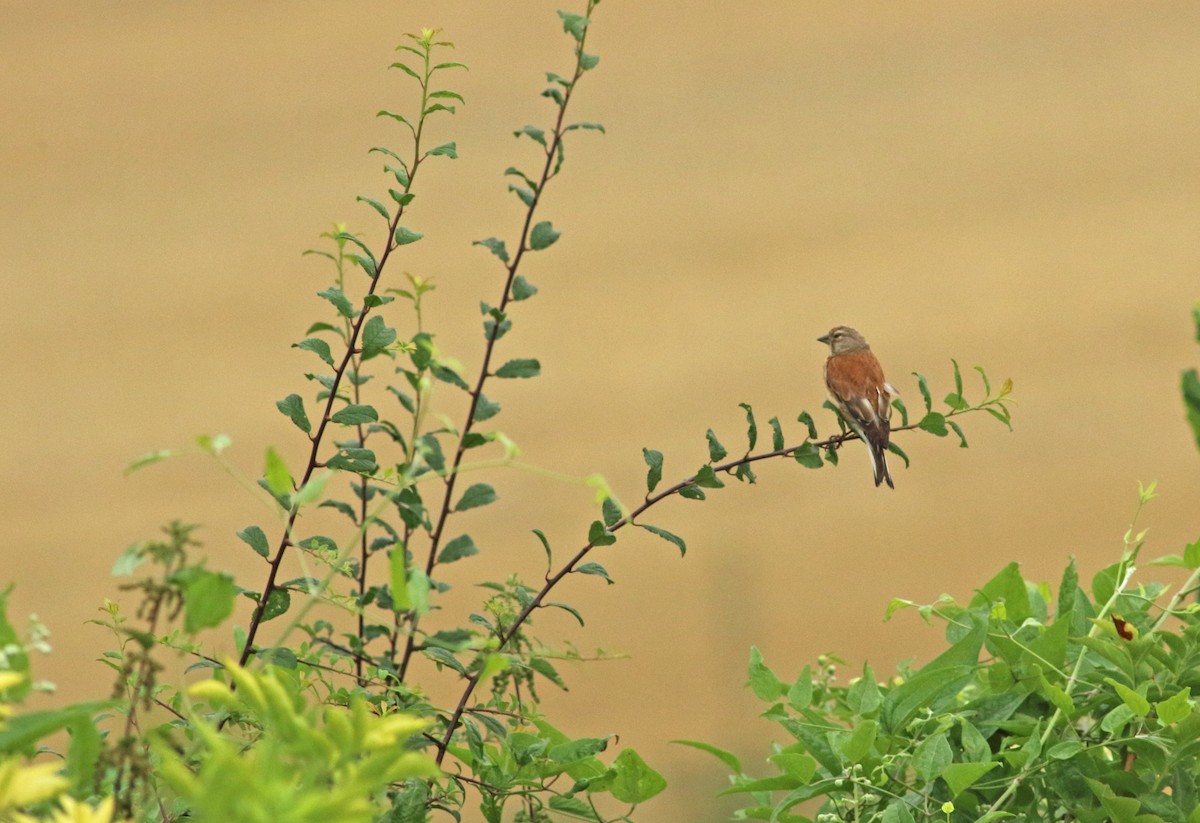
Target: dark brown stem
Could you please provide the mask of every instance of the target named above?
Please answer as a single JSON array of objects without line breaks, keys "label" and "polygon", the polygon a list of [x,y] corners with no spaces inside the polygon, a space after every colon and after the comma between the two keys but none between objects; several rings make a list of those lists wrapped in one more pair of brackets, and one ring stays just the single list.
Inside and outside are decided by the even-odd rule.
[{"label": "dark brown stem", "polygon": [[[365,302],[360,313],[354,318],[346,344],[346,352],[336,367],[325,405],[316,432],[310,435],[311,447],[305,469],[297,488],[301,488],[308,482],[316,468],[322,465],[319,455],[326,429],[330,422],[341,381],[358,351],[357,343],[371,309]],[[298,506],[292,506],[287,517],[286,524],[276,550],[270,561],[270,570],[259,601],[249,624],[245,646],[239,658],[239,665],[244,667],[255,650],[254,640],[261,625],[269,597],[276,588],[277,577],[290,542],[290,536],[299,511]],[[394,240],[396,231],[405,212],[405,206],[398,205],[396,214],[390,222],[383,253],[377,262],[366,296],[374,295],[379,285],[386,263],[397,246]],[[427,98],[428,72],[422,84],[421,116],[414,132],[413,160],[408,171],[408,182],[404,187],[404,193],[410,192],[423,158],[420,149]]]},{"label": "dark brown stem", "polygon": [[[551,590],[577,566],[597,545],[590,541],[555,573],[546,578],[544,585],[499,637],[499,649],[506,647],[535,609],[540,608]],[[677,494],[683,489],[695,484],[697,477],[693,475],[660,492],[647,496],[642,504],[615,522],[607,531],[611,533],[635,522],[637,517],[658,503]],[[467,710],[467,704],[479,682],[480,672],[476,672],[467,679],[462,696],[449,720],[438,748],[437,763],[442,763],[453,735],[461,721],[462,714]],[[805,444],[744,456],[712,467],[715,473],[733,474],[739,466],[768,459],[790,456]],[[832,436],[822,441],[806,442],[814,448],[823,449],[835,448],[847,440],[861,439],[855,432],[848,432]],[[893,429],[894,432],[916,429],[919,423]]]},{"label": "dark brown stem", "polygon": [[[429,550],[425,565],[426,576],[432,574],[451,508],[458,472],[466,452],[465,442],[473,427],[484,384],[491,375],[490,366],[501,325],[496,321],[487,337],[483,358],[475,385],[470,394],[471,400],[464,424],[460,434],[452,464],[444,479],[445,488],[437,520],[431,533]],[[506,278],[498,310],[503,315],[511,299],[511,289],[525,252],[535,213],[547,183],[554,175],[554,166],[559,146],[563,138],[565,113],[576,85],[584,71],[581,62],[583,43],[582,39],[577,48],[577,61],[573,78],[564,89],[562,102],[559,106],[551,141],[545,148],[546,158],[541,176],[525,215],[517,248],[506,268]],[[409,618],[404,653],[398,669],[398,678],[403,683],[413,654],[419,616],[414,613]],[[589,15],[593,4],[589,3]]]}]

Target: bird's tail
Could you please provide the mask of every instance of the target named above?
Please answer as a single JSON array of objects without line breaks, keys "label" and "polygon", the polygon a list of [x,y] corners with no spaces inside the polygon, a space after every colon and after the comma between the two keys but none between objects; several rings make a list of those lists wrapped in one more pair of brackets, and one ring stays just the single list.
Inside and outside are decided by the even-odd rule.
[{"label": "bird's tail", "polygon": [[868,450],[870,454],[873,466],[875,484],[877,488],[885,481],[889,488],[895,489],[886,460],[887,445],[873,440],[868,440]]}]

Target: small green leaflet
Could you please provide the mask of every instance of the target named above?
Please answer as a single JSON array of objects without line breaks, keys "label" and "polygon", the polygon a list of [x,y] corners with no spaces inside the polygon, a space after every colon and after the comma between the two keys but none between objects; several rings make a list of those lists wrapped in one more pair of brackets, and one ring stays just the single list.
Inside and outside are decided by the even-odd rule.
[{"label": "small green leaflet", "polygon": [[552,224],[548,221],[544,221],[536,224],[532,229],[529,240],[529,245],[530,249],[536,251],[544,249],[555,243],[560,236],[560,232],[553,229]]},{"label": "small green leaflet", "polygon": [[187,633],[194,633],[202,629],[217,626],[232,613],[235,595],[233,579],[228,574],[211,572],[201,569],[196,569],[183,584],[184,606],[185,615],[184,628]]},{"label": "small green leaflet", "polygon": [[527,281],[522,275],[517,275],[514,279],[511,289],[511,297],[513,301],[523,301],[533,296],[537,293],[538,289]]},{"label": "small green leaflet", "polygon": [[494,376],[501,378],[528,378],[536,376],[540,373],[540,364],[538,360],[534,359],[515,359],[507,362],[494,373]]},{"label": "small green leaflet", "polygon": [[268,621],[287,612],[291,604],[289,592],[285,589],[277,588],[273,590],[268,598],[262,614],[262,621]]},{"label": "small green leaflet", "polygon": [[664,529],[647,524],[637,523],[638,526],[674,544],[681,551],[681,556],[686,554],[686,545],[684,540],[678,536]]},{"label": "small green leaflet", "polygon": [[483,246],[488,249],[506,265],[511,261],[505,245],[504,241],[494,237],[490,237],[483,240],[474,241],[471,245],[478,245]]},{"label": "small green leaflet", "polygon": [[278,409],[292,420],[297,427],[307,434],[311,433],[311,424],[305,412],[303,401],[300,395],[293,393],[275,403]]},{"label": "small green leaflet", "polygon": [[718,462],[727,456],[727,451],[718,440],[712,429],[708,429],[706,435],[708,447],[711,462]]},{"label": "small green leaflet", "polygon": [[273,448],[268,447],[266,451],[265,460],[264,478],[270,491],[277,496],[283,497],[291,493],[293,489],[293,480],[283,460]]},{"label": "small green leaflet", "polygon": [[395,231],[394,235],[395,245],[400,246],[407,245],[415,242],[423,238],[423,234],[399,225]]},{"label": "small green leaflet", "polygon": [[[457,150],[455,142],[450,142],[438,146],[428,151],[426,156],[446,156],[452,159],[458,159]],[[436,92],[433,94],[452,95],[452,92]]]},{"label": "small green leaflet", "polygon": [[[364,361],[372,358],[382,353],[396,340],[397,334],[395,329],[388,327],[380,315],[371,316],[366,322],[361,332],[361,356]],[[328,362],[332,365],[332,359]]]},{"label": "small green leaflet", "polygon": [[331,422],[347,425],[356,425],[378,421],[378,413],[371,405],[350,404],[332,415]]},{"label": "small green leaflet", "polygon": [[299,343],[293,344],[293,347],[314,352],[327,364],[332,367],[335,365],[329,345],[325,341],[318,338],[309,338]]},{"label": "small green leaflet", "polygon": [[757,441],[757,427],[752,408],[749,403],[739,403],[739,406],[746,411],[747,425],[748,451],[753,450]]},{"label": "small green leaflet", "polygon": [[262,529],[256,525],[251,525],[235,534],[254,550],[258,554],[263,558],[267,558],[269,553],[269,548],[267,538]]},{"label": "small green leaflet", "polygon": [[614,582],[608,574],[606,570],[601,564],[593,562],[580,564],[573,571],[578,573],[599,576],[606,580],[609,585],[612,585]]},{"label": "small green leaflet", "polygon": [[342,317],[348,318],[352,318],[356,315],[356,311],[348,298],[344,294],[341,289],[332,286],[316,294],[321,297],[330,302],[337,310]]},{"label": "small green leaflet", "polygon": [[653,492],[661,480],[662,476],[663,456],[661,452],[651,449],[643,448],[643,456],[646,463],[649,468],[647,475],[647,486],[648,492]]},{"label": "small green leaflet", "polygon": [[464,511],[489,504],[498,499],[494,490],[490,485],[483,483],[477,483],[468,488],[455,507],[455,511]]},{"label": "small green leaflet", "polygon": [[610,545],[616,542],[616,536],[607,530],[602,522],[598,520],[592,523],[589,529],[589,543],[595,546],[603,546]]},{"label": "small green leaflet", "polygon": [[437,559],[438,564],[451,563],[464,558],[478,554],[479,550],[470,536],[464,534],[452,540],[444,546]]}]

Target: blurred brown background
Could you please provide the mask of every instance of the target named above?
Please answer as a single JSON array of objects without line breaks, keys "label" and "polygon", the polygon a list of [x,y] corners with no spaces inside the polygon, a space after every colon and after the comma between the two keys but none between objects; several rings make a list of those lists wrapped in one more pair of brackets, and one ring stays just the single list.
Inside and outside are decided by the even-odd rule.
[{"label": "blurred brown background", "polygon": [[[605,123],[608,135],[578,134],[540,215],[564,232],[558,245],[529,259],[525,274],[542,292],[518,308],[499,357],[540,356],[544,376],[488,389],[506,408],[496,421],[537,465],[576,476],[601,471],[628,502],[641,497],[643,445],[666,453],[666,479],[679,479],[704,460],[704,430],[712,425],[732,452],[743,446],[742,401],[789,422],[805,407],[828,429],[817,337],[838,322],[865,332],[911,408],[920,405],[912,370],[929,374],[938,397],[950,389],[949,357],[1016,381],[1015,434],[981,415],[963,419],[972,448],[909,433],[897,438],[915,463],[895,468],[897,491],[875,490],[862,448],[848,446],[839,469],[814,473],[783,461],[761,466],[757,488],[733,487],[705,504],[674,500],[646,518],[688,538],[687,558],[652,536],[626,537],[601,557],[619,585],[573,579],[558,596],[582,606],[589,626],[542,617],[537,635],[629,654],[628,660],[564,667],[573,691],[547,699],[550,715],[575,735],[617,733],[667,774],[672,789],[646,809],[645,821],[723,820],[721,765],[665,741],[695,738],[734,748],[760,774],[769,730],[743,683],[751,643],[786,677],[826,650],[885,675],[901,658],[929,659],[942,640],[912,614],[881,622],[892,596],[930,602],[946,591],[963,600],[1006,561],[1020,560],[1028,577],[1055,581],[1069,554],[1078,556],[1085,577],[1118,557],[1139,480],[1159,479],[1161,495],[1145,515],[1153,554],[1176,552],[1196,537],[1200,463],[1182,418],[1177,375],[1199,359],[1188,310],[1200,293],[1200,7],[1193,3],[645,3],[605,0],[588,42],[602,62],[580,87],[572,117]],[[520,212],[500,173],[508,164],[534,166],[534,146],[510,131],[548,118],[541,72],[569,68],[569,44],[549,3],[66,3],[0,7],[0,235],[6,392],[0,406],[4,503],[3,578],[15,580],[14,619],[36,610],[54,631],[55,654],[36,663],[65,699],[106,693],[109,676],[93,660],[112,640],[85,621],[116,587],[108,572],[118,552],[174,516],[202,522],[211,567],[235,570],[246,587],[261,587],[261,566],[232,533],[252,521],[271,527],[262,507],[204,458],[186,458],[122,478],[132,456],[221,431],[233,436],[232,462],[255,475],[269,443],[298,465],[305,444],[273,402],[305,384],[316,359],[288,347],[329,307],[316,297],[329,273],[304,251],[337,219],[379,238],[380,220],[353,196],[387,196],[374,145],[402,146],[401,130],[375,110],[411,110],[413,85],[386,67],[403,32],[440,25],[472,70],[452,76],[468,105],[432,126],[435,141],[456,139],[462,159],[429,164],[408,224],[427,234],[391,268],[436,278],[427,316],[443,350],[474,372],[482,350],[477,301],[498,299],[499,268],[471,239],[514,236]],[[485,552],[445,574],[471,604],[481,569],[537,571],[541,552],[528,529],[542,527],[564,556],[580,544],[594,511],[587,490],[520,471],[494,472],[502,506],[461,517]],[[457,413],[460,399],[443,390],[441,408]],[[388,319],[411,334],[401,310]]]}]

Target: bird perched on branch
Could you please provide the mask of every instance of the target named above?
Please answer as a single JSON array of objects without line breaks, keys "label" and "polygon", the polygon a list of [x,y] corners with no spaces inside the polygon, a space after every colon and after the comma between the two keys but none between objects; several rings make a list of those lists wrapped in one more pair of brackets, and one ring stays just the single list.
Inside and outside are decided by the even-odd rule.
[{"label": "bird perched on branch", "polygon": [[846,420],[866,443],[873,465],[875,486],[885,482],[891,488],[895,488],[885,459],[890,439],[891,400],[899,393],[885,380],[881,365],[863,336],[854,329],[846,326],[836,326],[817,341],[830,346],[831,354],[826,361],[824,371],[826,385],[831,398]]}]

